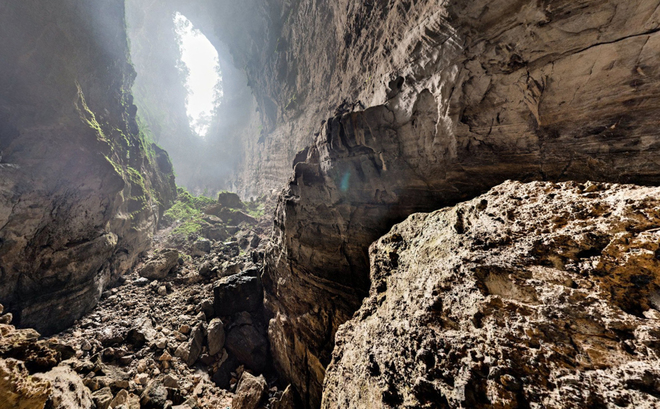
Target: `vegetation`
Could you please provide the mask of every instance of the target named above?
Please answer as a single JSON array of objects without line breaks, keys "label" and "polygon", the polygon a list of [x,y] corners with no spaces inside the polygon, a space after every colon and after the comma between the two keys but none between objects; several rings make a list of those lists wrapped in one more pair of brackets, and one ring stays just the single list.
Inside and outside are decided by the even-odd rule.
[{"label": "vegetation", "polygon": [[247,203],[245,203],[246,207],[246,213],[247,213],[251,216],[257,219],[261,218],[265,213],[265,206],[263,202],[263,201],[258,200],[260,201],[251,201]]},{"label": "vegetation", "polygon": [[174,234],[180,234],[189,235],[199,233],[202,227],[202,210],[209,205],[216,203],[214,199],[203,196],[196,197],[191,194],[183,187],[177,187],[178,196],[176,201],[172,207],[165,212],[164,216],[172,222],[181,223],[174,230]]}]

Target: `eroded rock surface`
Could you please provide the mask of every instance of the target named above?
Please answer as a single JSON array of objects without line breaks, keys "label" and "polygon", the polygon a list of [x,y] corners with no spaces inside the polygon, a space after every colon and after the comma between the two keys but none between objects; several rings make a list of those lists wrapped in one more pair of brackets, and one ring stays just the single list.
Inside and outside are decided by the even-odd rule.
[{"label": "eroded rock surface", "polygon": [[659,189],[627,185],[562,183],[529,183],[508,182],[473,200],[429,214],[414,214],[371,246],[371,293],[353,319],[341,327],[325,383],[323,408],[450,407],[495,408],[543,407],[606,407],[651,408],[660,406],[657,357],[660,347],[660,272]]}]

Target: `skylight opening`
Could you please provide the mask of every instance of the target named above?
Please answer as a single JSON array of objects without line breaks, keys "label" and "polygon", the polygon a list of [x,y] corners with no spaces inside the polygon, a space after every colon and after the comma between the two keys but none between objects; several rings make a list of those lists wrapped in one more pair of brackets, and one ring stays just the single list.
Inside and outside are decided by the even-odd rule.
[{"label": "skylight opening", "polygon": [[182,69],[186,72],[186,86],[188,93],[186,103],[187,113],[191,128],[200,137],[205,138],[209,130],[216,108],[219,104],[222,97],[222,78],[216,49],[204,34],[199,30],[194,28],[193,24],[183,15],[177,12],[174,16],[175,29],[181,54]]}]

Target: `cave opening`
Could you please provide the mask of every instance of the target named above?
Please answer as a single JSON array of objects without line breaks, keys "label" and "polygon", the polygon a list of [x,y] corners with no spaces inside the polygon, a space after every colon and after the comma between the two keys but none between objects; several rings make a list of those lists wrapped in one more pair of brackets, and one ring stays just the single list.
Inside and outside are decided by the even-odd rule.
[{"label": "cave opening", "polygon": [[126,4],[126,23],[130,46],[131,61],[136,73],[132,89],[140,128],[151,140],[168,152],[176,173],[176,183],[194,195],[214,196],[222,190],[236,191],[235,173],[244,159],[242,154],[245,135],[257,132],[260,124],[255,102],[245,74],[236,64],[228,46],[206,19],[205,15],[184,4],[143,0],[128,0]]},{"label": "cave opening", "polygon": [[173,17],[177,42],[180,52],[180,56],[177,66],[182,72],[185,79],[185,87],[187,92],[186,101],[186,107],[189,123],[192,129],[193,133],[204,139],[207,135],[223,96],[222,85],[222,75],[218,58],[218,52],[210,41],[200,30],[195,28],[191,21],[181,13],[176,12]]}]

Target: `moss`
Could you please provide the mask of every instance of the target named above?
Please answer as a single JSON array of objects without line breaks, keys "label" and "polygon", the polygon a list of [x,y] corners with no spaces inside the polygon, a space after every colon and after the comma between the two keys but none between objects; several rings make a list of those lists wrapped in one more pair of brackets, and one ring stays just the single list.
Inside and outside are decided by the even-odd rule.
[{"label": "moss", "polygon": [[216,202],[212,199],[204,196],[196,197],[192,195],[184,188],[178,186],[177,191],[177,199],[173,206],[164,213],[165,217],[169,218],[174,222],[181,224],[174,229],[174,234],[182,234],[189,235],[199,233],[202,227],[202,222],[201,218],[203,214],[202,210],[209,205]]},{"label": "moss", "polygon": [[[109,143],[109,141],[96,117],[95,113],[90,109],[86,102],[85,97],[80,84],[76,80],[76,85],[78,93],[78,100],[76,103],[76,108],[81,118],[90,128],[94,129],[97,133],[97,139]],[[78,105],[78,101],[79,102],[81,106]]]},{"label": "moss", "polygon": [[246,213],[255,218],[258,219],[264,216],[265,212],[265,206],[263,202],[257,201],[253,201],[246,203]]}]

